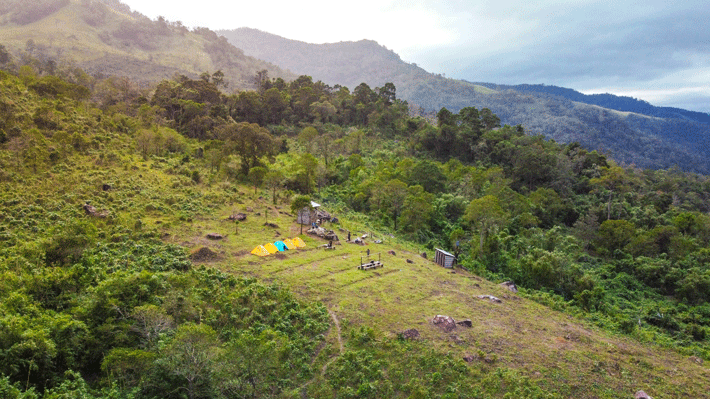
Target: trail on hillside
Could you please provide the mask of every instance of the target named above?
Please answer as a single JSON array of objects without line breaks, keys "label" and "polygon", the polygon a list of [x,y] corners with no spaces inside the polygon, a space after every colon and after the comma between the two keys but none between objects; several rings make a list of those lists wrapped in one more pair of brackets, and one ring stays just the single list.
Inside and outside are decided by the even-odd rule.
[{"label": "trail on hillside", "polygon": [[[336,315],[332,310],[328,309],[328,313],[333,321],[335,327],[336,337],[338,342],[339,348],[339,353],[323,365],[320,376],[324,376],[326,371],[330,364],[334,362],[338,357],[344,353],[344,346],[341,334],[341,328],[338,319]],[[302,398],[307,398],[307,392],[306,388],[316,379],[315,375],[311,380],[302,385],[300,389]]]},{"label": "trail on hillside", "polygon": [[[332,319],[334,323],[336,328],[337,338],[339,345],[340,355],[342,355],[344,351],[343,341],[342,341],[340,324],[335,313],[329,309],[328,308],[328,312]],[[327,362],[326,366],[329,364]],[[323,372],[324,370],[325,372],[325,366],[324,368]]]}]

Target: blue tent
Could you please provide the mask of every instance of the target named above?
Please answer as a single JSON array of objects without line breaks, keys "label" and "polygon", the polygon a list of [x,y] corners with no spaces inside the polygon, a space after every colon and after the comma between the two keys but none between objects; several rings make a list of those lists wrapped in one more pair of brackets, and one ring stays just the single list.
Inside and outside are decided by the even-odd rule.
[{"label": "blue tent", "polygon": [[288,248],[284,242],[282,241],[278,241],[274,242],[274,244],[277,248],[280,251],[284,251],[288,250]]}]

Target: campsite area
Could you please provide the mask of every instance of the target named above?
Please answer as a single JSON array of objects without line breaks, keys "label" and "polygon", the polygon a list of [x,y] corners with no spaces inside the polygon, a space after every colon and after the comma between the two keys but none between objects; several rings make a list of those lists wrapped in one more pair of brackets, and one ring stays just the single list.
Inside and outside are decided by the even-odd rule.
[{"label": "campsite area", "polygon": [[[301,298],[324,302],[334,323],[325,337],[327,344],[316,360],[325,376],[328,365],[349,348],[357,348],[358,336],[364,329],[373,339],[383,342],[406,338],[416,329],[415,340],[430,343],[440,354],[475,363],[488,370],[503,368],[515,370],[531,381],[540,383],[552,377],[566,383],[561,397],[631,397],[632,393],[659,381],[673,381],[674,392],[665,392],[670,397],[708,395],[694,382],[710,378],[708,370],[678,353],[660,347],[644,346],[627,337],[602,331],[570,313],[555,311],[544,305],[545,298],[524,291],[515,294],[499,283],[490,282],[459,268],[447,269],[434,263],[434,254],[391,236],[379,233],[355,218],[351,219],[335,210],[328,210],[339,216],[339,224],[324,223],[323,227],[331,229],[341,237],[332,250],[326,250],[327,240],[306,233],[299,235],[300,227],[286,205],[274,206],[262,197],[240,204],[230,204],[215,211],[213,216],[196,221],[168,241],[187,246],[194,253],[204,246],[216,255],[201,264],[238,276],[248,276],[287,287]],[[277,252],[264,257],[251,254],[252,249],[259,245],[291,237],[302,237],[305,248]],[[357,270],[369,248],[371,258],[380,258],[384,267],[371,270]],[[446,315],[461,323],[453,326],[435,325],[433,321],[437,315]],[[237,228],[228,215],[241,211],[248,216]],[[219,241],[205,240],[205,234],[214,231],[225,234],[225,238]],[[345,240],[348,231],[355,237],[366,236],[362,246]]]}]

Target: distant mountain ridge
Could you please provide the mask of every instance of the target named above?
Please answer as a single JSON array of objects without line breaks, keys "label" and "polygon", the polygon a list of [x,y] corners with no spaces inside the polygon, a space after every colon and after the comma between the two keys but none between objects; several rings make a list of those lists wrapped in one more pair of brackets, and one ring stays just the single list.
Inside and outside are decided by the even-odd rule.
[{"label": "distant mountain ridge", "polygon": [[607,93],[601,94],[584,94],[573,89],[550,85],[538,84],[534,85],[530,84],[506,85],[487,83],[471,83],[484,86],[496,91],[505,90],[514,90],[520,92],[530,92],[535,93],[548,94],[587,104],[595,105],[610,109],[626,112],[632,112],[644,115],[662,118],[674,118],[705,123],[710,123],[710,114],[671,107],[661,107],[655,106],[645,101],[626,96],[619,96]]},{"label": "distant mountain ridge", "polygon": [[465,107],[489,108],[500,117],[503,124],[516,125],[521,124],[530,134],[542,134],[563,143],[577,141],[588,148],[602,151],[619,162],[655,169],[677,166],[688,171],[710,174],[710,160],[706,155],[710,142],[709,115],[701,113],[665,107],[656,107],[638,100],[610,95],[585,95],[570,89],[552,86],[534,85],[507,86],[488,83],[476,83],[446,78],[441,75],[430,73],[414,64],[404,62],[396,53],[368,40],[323,44],[311,44],[292,40],[250,28],[217,31],[246,54],[268,61],[299,74],[306,74],[331,85],[339,84],[353,89],[361,82],[380,87],[389,81],[395,84],[397,97],[430,111],[437,111],[443,107],[455,112]]}]

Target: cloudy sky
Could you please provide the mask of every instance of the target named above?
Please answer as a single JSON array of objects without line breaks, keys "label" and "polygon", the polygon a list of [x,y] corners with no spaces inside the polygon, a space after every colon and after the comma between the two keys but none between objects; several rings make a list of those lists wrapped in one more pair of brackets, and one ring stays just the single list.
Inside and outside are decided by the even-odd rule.
[{"label": "cloudy sky", "polygon": [[568,87],[587,93],[610,93],[635,97],[660,106],[671,106],[710,113],[710,22],[710,6],[704,1],[687,0],[682,2],[656,1],[575,1],[539,0],[534,2],[501,0],[494,1],[372,0],[341,2],[330,0],[275,1],[173,0],[121,0],[134,10],[153,18],[161,15],[171,21],[180,21],[188,27],[200,26],[216,29],[254,28],[288,38],[313,43],[325,43],[371,39],[396,52],[406,61],[416,63],[427,71],[465,80],[505,84],[538,83]]}]

